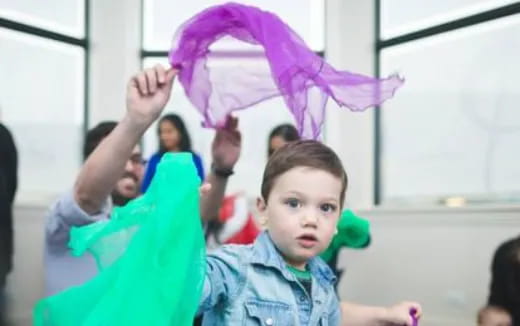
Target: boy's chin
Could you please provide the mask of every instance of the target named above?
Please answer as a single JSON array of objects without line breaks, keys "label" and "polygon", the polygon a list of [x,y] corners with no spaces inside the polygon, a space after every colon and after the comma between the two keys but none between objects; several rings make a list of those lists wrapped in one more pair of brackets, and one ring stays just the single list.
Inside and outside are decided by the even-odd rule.
[{"label": "boy's chin", "polygon": [[316,256],[316,255],[309,253],[310,254],[298,253],[299,254],[294,253],[293,254],[285,256],[285,261],[291,265],[298,265],[305,264],[312,258]]}]

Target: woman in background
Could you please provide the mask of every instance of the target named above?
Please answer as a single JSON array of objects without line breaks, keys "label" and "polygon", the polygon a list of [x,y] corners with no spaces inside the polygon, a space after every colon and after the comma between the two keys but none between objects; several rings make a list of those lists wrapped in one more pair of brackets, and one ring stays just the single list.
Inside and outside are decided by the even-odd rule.
[{"label": "woman in background", "polygon": [[191,152],[193,155],[193,161],[197,169],[198,174],[201,180],[204,180],[204,173],[202,161],[200,156],[192,151],[191,139],[184,122],[180,116],[176,114],[167,114],[160,119],[158,126],[159,148],[158,152],[153,155],[149,160],[143,181],[141,187],[141,192],[145,193],[151,182],[156,171],[157,165],[165,153],[170,152]]},{"label": "woman in background", "polygon": [[299,140],[300,138],[297,129],[293,125],[289,124],[281,124],[273,129],[269,135],[268,142],[268,158],[274,153],[274,151],[285,145],[286,143]]}]

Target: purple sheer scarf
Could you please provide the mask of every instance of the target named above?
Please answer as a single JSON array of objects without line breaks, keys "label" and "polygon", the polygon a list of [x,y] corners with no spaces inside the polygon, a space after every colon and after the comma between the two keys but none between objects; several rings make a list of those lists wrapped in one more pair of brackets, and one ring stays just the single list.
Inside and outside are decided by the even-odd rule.
[{"label": "purple sheer scarf", "polygon": [[[404,81],[396,75],[383,79],[378,79],[345,71],[337,71],[321,57],[308,48],[302,39],[287,25],[272,13],[250,6],[233,3],[229,3],[208,8],[193,17],[180,27],[175,36],[173,47],[169,54],[169,60],[172,66],[180,69],[179,79],[184,88],[186,95],[203,116],[203,126],[216,128],[224,125],[229,114],[233,111],[244,109],[263,101],[281,95],[293,115],[298,131],[303,138],[318,139],[324,121],[327,99],[332,98],[339,106],[344,106],[353,111],[362,111],[372,106],[378,105],[392,96]],[[269,66],[269,70],[256,69],[241,71],[238,67],[211,65],[212,55],[211,45],[225,36],[230,36],[241,41],[261,47],[260,58],[265,58]]]}]

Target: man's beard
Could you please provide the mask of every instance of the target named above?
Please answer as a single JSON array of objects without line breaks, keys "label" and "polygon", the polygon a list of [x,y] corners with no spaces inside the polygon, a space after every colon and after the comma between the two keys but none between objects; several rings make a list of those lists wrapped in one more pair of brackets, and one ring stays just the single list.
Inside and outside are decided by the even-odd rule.
[{"label": "man's beard", "polygon": [[130,198],[122,195],[122,194],[115,190],[114,190],[111,195],[113,204],[116,206],[124,206],[131,200],[135,198]]},{"label": "man's beard", "polygon": [[[123,206],[133,199],[137,198],[139,195],[139,193],[136,193],[134,197],[128,197],[121,194],[117,189],[113,190],[111,195],[113,204],[116,206]],[[139,181],[138,177],[134,174],[133,173],[125,172],[121,179],[127,178],[131,178],[135,181],[137,185],[139,185]]]}]

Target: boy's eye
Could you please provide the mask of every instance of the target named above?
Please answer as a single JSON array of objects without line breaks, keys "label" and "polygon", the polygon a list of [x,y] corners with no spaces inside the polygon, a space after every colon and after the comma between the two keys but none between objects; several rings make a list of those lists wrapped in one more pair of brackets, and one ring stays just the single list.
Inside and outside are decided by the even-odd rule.
[{"label": "boy's eye", "polygon": [[331,204],[330,204],[326,203],[328,204],[322,204],[320,207],[321,210],[326,213],[331,213],[336,211],[336,206]]},{"label": "boy's eye", "polygon": [[297,208],[301,206],[301,204],[299,200],[294,198],[290,198],[285,201],[285,204],[291,208]]}]

